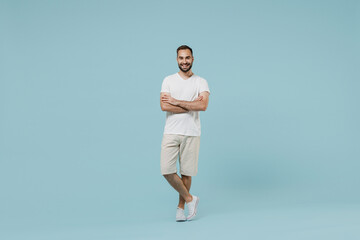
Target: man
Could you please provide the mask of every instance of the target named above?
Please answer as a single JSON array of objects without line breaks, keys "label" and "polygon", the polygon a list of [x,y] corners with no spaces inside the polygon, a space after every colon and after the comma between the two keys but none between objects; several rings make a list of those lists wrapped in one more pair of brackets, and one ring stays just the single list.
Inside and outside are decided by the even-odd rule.
[{"label": "man", "polygon": [[[192,176],[196,176],[197,172],[201,130],[200,125],[199,111],[206,111],[208,104],[210,91],[206,80],[194,74],[191,69],[194,59],[192,49],[186,45],[182,45],[177,50],[177,60],[180,71],[172,75],[168,76],[163,80],[160,99],[161,109],[167,112],[161,151],[161,173],[175,190],[179,193],[179,201],[176,214],[176,221],[182,221],[191,220],[196,216],[199,197],[190,194],[189,191],[191,186]],[[176,164],[179,155],[179,162],[181,179],[177,173],[177,169]],[[186,203],[188,210],[188,215],[186,218],[184,208]]]}]

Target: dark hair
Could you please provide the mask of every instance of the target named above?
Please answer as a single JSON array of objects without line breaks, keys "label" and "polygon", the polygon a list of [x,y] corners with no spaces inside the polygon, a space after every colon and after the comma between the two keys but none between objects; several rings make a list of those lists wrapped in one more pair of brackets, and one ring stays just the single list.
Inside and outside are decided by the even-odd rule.
[{"label": "dark hair", "polygon": [[191,54],[192,55],[193,55],[193,51],[192,50],[189,46],[185,45],[181,45],[181,46],[177,48],[177,56],[180,49],[181,50],[186,50],[186,49],[190,50]]}]

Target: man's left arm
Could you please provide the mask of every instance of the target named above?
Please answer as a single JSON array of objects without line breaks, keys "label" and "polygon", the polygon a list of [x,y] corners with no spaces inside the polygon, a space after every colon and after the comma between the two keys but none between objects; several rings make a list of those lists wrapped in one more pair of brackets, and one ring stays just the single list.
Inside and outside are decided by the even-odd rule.
[{"label": "man's left arm", "polygon": [[186,101],[178,100],[169,96],[164,96],[162,99],[162,101],[166,102],[172,105],[181,107],[186,109],[190,111],[205,111],[207,108],[209,100],[209,93],[208,91],[204,91],[199,94],[199,96],[200,100],[190,101]]}]

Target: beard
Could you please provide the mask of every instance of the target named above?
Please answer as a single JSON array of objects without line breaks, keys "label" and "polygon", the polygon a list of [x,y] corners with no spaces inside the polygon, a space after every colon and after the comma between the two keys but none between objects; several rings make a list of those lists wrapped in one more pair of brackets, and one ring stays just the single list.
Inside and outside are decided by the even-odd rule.
[{"label": "beard", "polygon": [[192,67],[192,64],[188,64],[190,65],[186,65],[185,68],[180,65],[178,65],[179,69],[183,72],[185,73],[189,71]]}]

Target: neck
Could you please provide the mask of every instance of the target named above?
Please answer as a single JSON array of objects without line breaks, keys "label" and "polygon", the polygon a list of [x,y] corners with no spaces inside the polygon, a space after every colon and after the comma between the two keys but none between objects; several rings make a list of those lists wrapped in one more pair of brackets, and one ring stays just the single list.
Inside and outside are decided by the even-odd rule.
[{"label": "neck", "polygon": [[186,78],[190,78],[193,74],[192,70],[190,70],[187,72],[180,71],[178,72],[181,77]]}]

